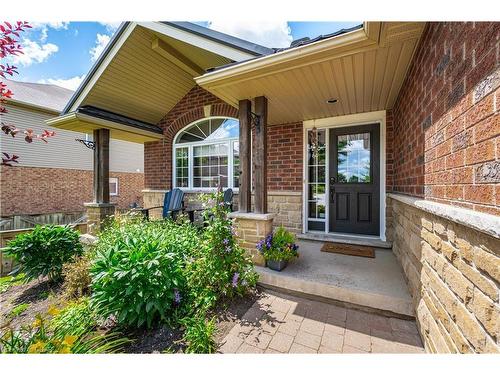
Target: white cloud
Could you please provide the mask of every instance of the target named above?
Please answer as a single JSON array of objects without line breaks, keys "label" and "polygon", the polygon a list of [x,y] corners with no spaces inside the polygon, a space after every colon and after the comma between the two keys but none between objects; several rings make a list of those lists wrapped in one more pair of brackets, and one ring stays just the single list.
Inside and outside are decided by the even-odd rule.
[{"label": "white cloud", "polygon": [[51,55],[59,50],[59,47],[53,43],[39,44],[36,42],[26,38],[21,42],[23,49],[22,48],[23,54],[12,56],[12,62],[15,64],[20,64],[23,66],[29,66],[35,63],[41,63],[47,60]]},{"label": "white cloud", "polygon": [[96,61],[110,40],[110,36],[105,34],[99,34],[98,32],[96,39],[96,45],[90,49],[89,53],[90,53],[91,57],[91,61],[94,62]]},{"label": "white cloud", "polygon": [[51,79],[53,78],[46,79],[42,79],[38,80],[38,83],[49,84],[51,84],[63,87],[72,90],[76,90],[76,89],[84,78],[84,75],[80,76],[77,76],[66,79]]},{"label": "white cloud", "polygon": [[289,47],[293,39],[291,34],[291,30],[286,21],[258,21],[250,20],[246,21],[240,20],[229,20],[215,20],[209,21],[208,26],[209,28],[259,44],[269,47]]},{"label": "white cloud", "polygon": [[113,34],[119,26],[120,26],[121,22],[99,22],[99,24],[104,25],[106,28],[107,32]]},{"label": "white cloud", "polygon": [[38,22],[31,22],[30,25],[31,25],[33,29],[37,29],[41,31],[40,39],[43,43],[47,40],[48,34],[48,29],[51,28],[56,30],[63,29],[67,30],[70,23],[71,22],[61,21],[56,21],[52,22],[44,22],[46,23]]}]

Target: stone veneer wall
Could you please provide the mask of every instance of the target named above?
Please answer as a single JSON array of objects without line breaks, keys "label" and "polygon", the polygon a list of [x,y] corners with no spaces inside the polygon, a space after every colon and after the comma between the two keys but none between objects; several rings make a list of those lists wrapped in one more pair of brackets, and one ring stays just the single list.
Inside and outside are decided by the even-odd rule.
[{"label": "stone veneer wall", "polygon": [[[282,225],[287,229],[298,234],[302,231],[302,193],[291,191],[270,191],[268,194],[268,208],[269,212],[274,214],[273,226],[276,227]],[[144,208],[162,206],[165,192],[164,190],[143,190]],[[186,193],[184,201],[187,208],[191,208],[202,207],[198,197],[200,193]],[[238,195],[235,194],[233,200],[233,210],[238,211]],[[160,217],[161,213],[160,209],[151,211],[151,217]]]},{"label": "stone veneer wall", "polygon": [[[500,319],[499,296],[500,270],[500,239],[443,217],[444,210],[433,213],[414,205],[415,198],[398,196],[390,194],[388,200],[388,240],[393,242],[393,250],[403,267],[414,302],[418,324],[426,351],[442,353],[500,353],[499,341]],[[493,223],[496,217],[490,216]]]}]

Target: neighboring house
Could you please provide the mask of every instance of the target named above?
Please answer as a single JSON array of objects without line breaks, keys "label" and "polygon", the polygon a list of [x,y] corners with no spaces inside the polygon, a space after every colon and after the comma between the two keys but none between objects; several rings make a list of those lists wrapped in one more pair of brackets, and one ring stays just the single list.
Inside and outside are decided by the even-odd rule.
[{"label": "neighboring house", "polygon": [[[401,265],[413,298],[413,309],[427,352],[498,352],[500,258],[500,132],[499,118],[500,76],[498,53],[500,23],[469,23],[367,22],[358,27],[309,40],[301,40],[284,49],[271,49],[185,22],[133,22],[124,23],[59,117],[47,121],[53,126],[103,135],[96,149],[107,148],[106,136],[145,143],[145,207],[161,205],[164,192],[176,186],[184,190],[191,205],[196,205],[196,193],[213,191],[218,184],[235,189],[239,211],[232,214],[241,229],[237,233],[257,264],[262,263],[254,244],[269,233],[273,226],[283,225],[307,238],[391,246]],[[101,193],[100,205],[89,208],[99,218],[112,212],[106,206],[109,197]],[[107,158],[101,156],[96,172],[98,189],[106,175]]]},{"label": "neighboring house", "polygon": [[[44,129],[54,130],[57,134],[48,140],[47,144],[37,139],[30,143],[26,143],[21,132],[14,139],[4,134],[0,138],[0,150],[9,154],[19,155],[19,163],[12,167],[1,167],[1,182],[0,217],[4,218],[20,215],[42,215],[58,213],[84,213],[84,203],[92,201],[92,182],[93,152],[75,139],[93,139],[84,133],[52,128],[46,125],[44,121],[58,115],[74,92],[54,85],[19,82],[8,80],[6,85],[14,92],[13,99],[6,104],[8,112],[0,116],[2,122],[14,125],[21,129],[33,129],[36,134],[40,134]],[[141,204],[143,184],[143,146],[135,143],[113,140],[111,144],[110,160],[111,166],[110,181],[111,201],[116,203],[118,208],[126,208],[134,203]]]}]

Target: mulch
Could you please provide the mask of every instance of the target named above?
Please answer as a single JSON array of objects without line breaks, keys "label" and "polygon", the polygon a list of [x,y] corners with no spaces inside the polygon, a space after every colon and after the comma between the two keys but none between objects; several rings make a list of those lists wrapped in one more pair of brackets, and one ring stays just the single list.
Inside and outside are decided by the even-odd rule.
[{"label": "mulch", "polygon": [[[0,294],[0,335],[10,328],[17,330],[24,325],[29,325],[33,323],[37,315],[45,315],[51,306],[60,306],[63,302],[62,292],[60,283],[51,283],[45,278],[31,281],[25,284],[15,285],[11,286],[4,292]],[[9,315],[14,307],[28,302],[29,307],[19,315],[14,317]]]}]

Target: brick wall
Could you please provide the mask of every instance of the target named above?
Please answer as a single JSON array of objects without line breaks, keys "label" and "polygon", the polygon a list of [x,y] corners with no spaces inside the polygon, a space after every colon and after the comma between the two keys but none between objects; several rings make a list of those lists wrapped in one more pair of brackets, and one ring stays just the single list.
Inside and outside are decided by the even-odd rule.
[{"label": "brick wall", "polygon": [[500,315],[499,299],[500,267],[500,239],[426,211],[412,204],[389,198],[388,205],[392,218],[391,225],[388,229],[388,239],[393,241],[393,250],[403,267],[416,312],[417,323],[427,352],[450,353],[500,353],[499,339]]},{"label": "brick wall", "polygon": [[[83,203],[92,202],[92,171],[54,168],[12,167],[0,167],[0,216],[7,216],[17,214],[40,214],[62,212],[76,212],[85,210]],[[119,177],[119,195],[111,197],[111,201],[117,203],[117,208],[126,208],[135,201],[142,205],[142,191],[144,184],[144,175],[140,173],[110,172],[110,177]]]},{"label": "brick wall", "polygon": [[[172,145],[174,137],[182,128],[195,121],[205,117],[204,107],[210,105],[210,112],[212,116],[219,116],[238,117],[238,110],[196,85],[158,124],[164,131],[165,137],[164,141],[145,143],[145,185],[147,189],[170,189],[172,185]],[[268,127],[268,180],[269,190],[302,191],[302,123],[291,123],[293,124],[273,125]]]},{"label": "brick wall", "polygon": [[409,194],[485,212],[500,215],[500,125],[498,113],[500,105],[500,86],[499,53],[500,23],[463,23],[454,22],[450,23],[431,23],[426,27],[408,74],[392,112],[394,137],[392,145],[393,166],[392,181],[393,191]]},{"label": "brick wall", "polygon": [[302,122],[296,123],[269,126],[268,131],[268,190],[302,191],[303,165],[303,129]]},{"label": "brick wall", "polygon": [[205,117],[204,107],[210,105],[211,107],[210,112],[212,116],[219,116],[238,117],[238,113],[237,109],[225,103],[221,100],[205,90],[198,86],[193,87],[158,124],[164,131],[165,139],[161,141],[145,143],[144,153],[145,187],[149,189],[170,189],[172,186],[172,145],[174,137],[182,128],[195,121]]}]

